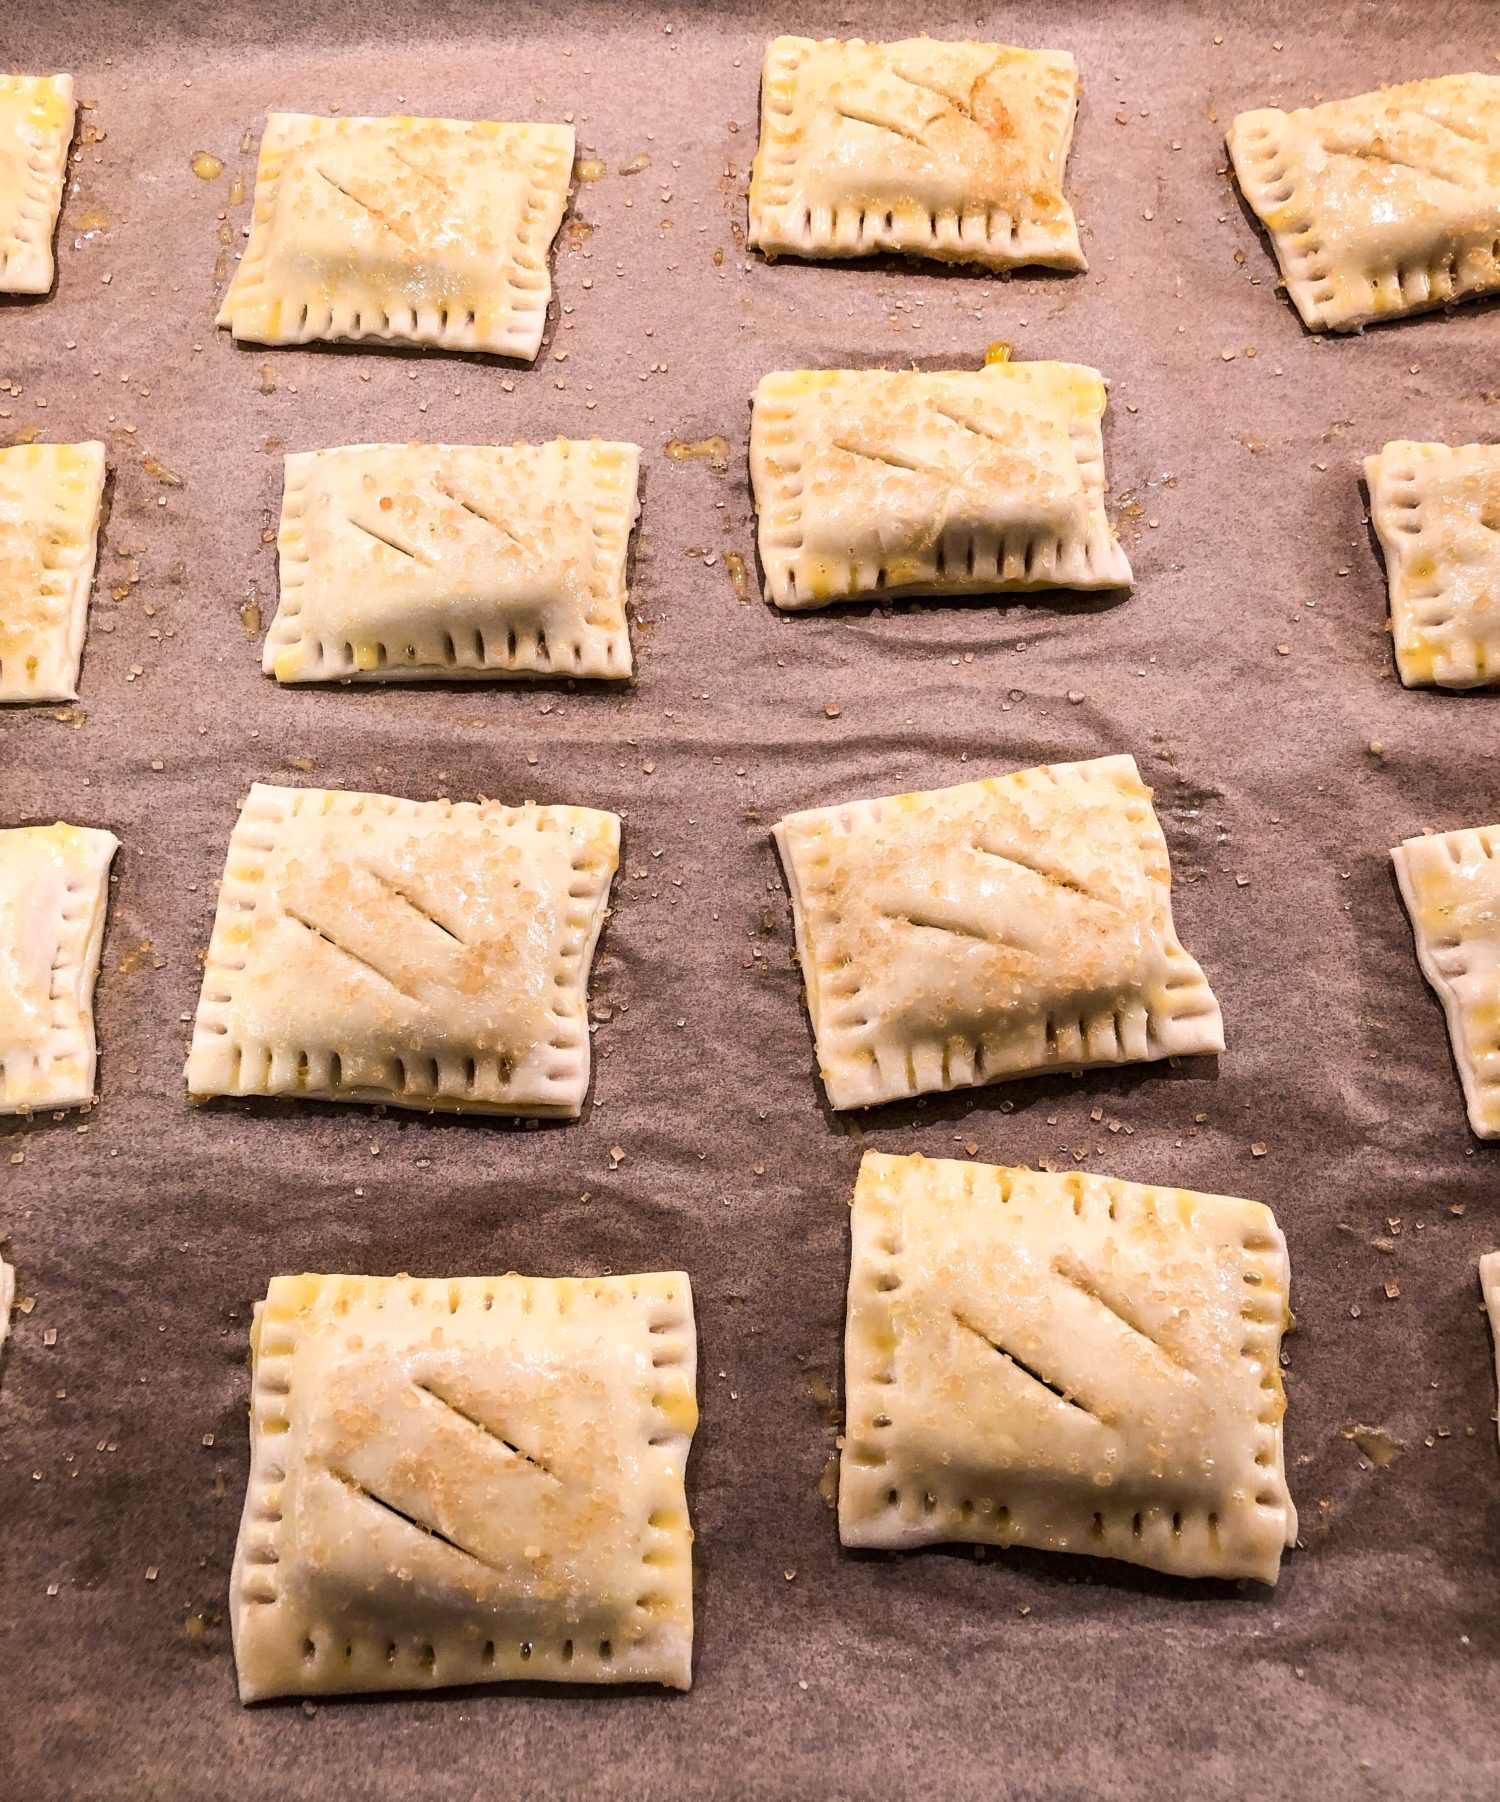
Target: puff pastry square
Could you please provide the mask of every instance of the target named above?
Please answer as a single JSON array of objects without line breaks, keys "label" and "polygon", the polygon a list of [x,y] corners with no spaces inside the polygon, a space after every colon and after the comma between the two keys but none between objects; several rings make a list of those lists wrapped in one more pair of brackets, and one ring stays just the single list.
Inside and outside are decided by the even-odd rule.
[{"label": "puff pastry square", "polygon": [[93,1100],[96,1063],[93,999],[106,917],[109,867],[119,841],[109,831],[61,824],[0,830],[0,1115],[85,1106]]},{"label": "puff pastry square", "polygon": [[288,455],[279,539],[281,604],[264,643],[263,668],[282,682],[480,677],[543,674],[622,678],[632,673],[631,647],[625,610],[627,545],[637,510],[638,447],[633,444],[561,440],[537,446],[370,445]]},{"label": "puff pastry square", "polygon": [[62,74],[51,77],[0,76],[0,293],[47,294],[54,280],[53,240],[65,182],[67,154],[74,130],[75,110],[72,76]]},{"label": "puff pastry square", "polygon": [[589,1080],[586,982],[618,858],[619,819],[613,814],[575,807],[414,801],[386,795],[255,785],[232,833],[186,1071],[192,1096],[291,1096],[463,1112],[577,1117]]},{"label": "puff pastry square", "polygon": [[1500,1251],[1483,1254],[1479,1262],[1479,1272],[1483,1301],[1489,1318],[1495,1349],[1497,1380],[1500,1380]]},{"label": "puff pastry square", "polygon": [[884,44],[786,36],[769,45],[762,77],[761,138],[749,185],[749,241],[768,255],[842,259],[889,251],[1001,269],[1033,264],[1078,271],[1086,267],[1072,210],[1063,195],[1063,175],[1077,107],[1078,75],[1071,55],[985,43],[939,41],[923,37]]},{"label": "puff pastry square", "polygon": [[867,1152],[856,1185],[845,1352],[847,1425],[840,1468],[839,1533],[846,1546],[895,1549],[953,1540],[1102,1555],[1182,1576],[1277,1580],[1282,1549],[1296,1541],[1297,1519],[1284,1476],[1279,1348],[1288,1313],[1289,1267],[1283,1238],[1269,1209],[1251,1201],[1107,1179]]},{"label": "puff pastry square", "polygon": [[845,1109],[1047,1071],[1221,1052],[1224,1040],[1219,1006],[1198,963],[1180,945],[1173,926],[1168,849],[1133,757],[1123,755],[1031,769],[944,789],[821,808],[788,816],[774,829],[793,904],[796,939],[823,1082],[831,1107]]},{"label": "puff pastry square", "polygon": [[1472,1129],[1479,1138],[1500,1138],[1500,825],[1409,838],[1392,851],[1397,879],[1411,921],[1419,966],[1443,1005]]},{"label": "puff pastry square", "polygon": [[533,360],[540,346],[551,286],[547,257],[566,207],[574,149],[571,126],[406,118],[336,118],[272,112],[268,117],[259,155],[250,240],[217,317],[237,339],[277,345],[323,339],[377,338]]},{"label": "puff pastry square", "polygon": [[1129,587],[1132,570],[1106,519],[1102,417],[1107,401],[1098,371],[1068,364],[994,362],[979,370],[932,373],[845,370],[780,372],[762,378],[753,400],[750,459],[767,591],[779,608],[801,610],[868,596]]},{"label": "puff pastry square", "polygon": [[0,702],[41,702],[75,699],[95,565],[106,472],[104,444],[91,441],[79,444],[34,443],[0,448]]},{"label": "puff pastry square", "polygon": [[241,1698],[423,1688],[517,1679],[691,1686],[691,1539],[683,1475],[696,1420],[696,1338],[688,1277],[665,1273],[590,1279],[280,1276],[257,1311],[252,1340],[251,1470],[231,1581],[231,1619]]},{"label": "puff pastry square", "polygon": [[1241,190],[1269,233],[1288,291],[1304,323],[1312,329],[1346,330],[1450,303],[1500,287],[1500,77],[1473,73],[1422,80],[1290,112],[1268,107],[1241,114],[1233,121],[1226,138]]},{"label": "puff pastry square", "polygon": [[1465,688],[1500,683],[1500,445],[1451,446],[1397,440],[1364,461],[1373,522],[1386,558],[1396,663],[1404,685]]}]

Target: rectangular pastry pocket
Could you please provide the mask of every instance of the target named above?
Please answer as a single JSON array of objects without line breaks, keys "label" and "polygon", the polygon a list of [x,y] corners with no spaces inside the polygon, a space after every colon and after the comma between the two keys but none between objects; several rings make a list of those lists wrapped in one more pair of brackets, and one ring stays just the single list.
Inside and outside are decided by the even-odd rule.
[{"label": "rectangular pastry pocket", "polygon": [[1295,1542],[1298,1519],[1285,1483],[1279,1343],[1289,1319],[1289,1269],[1284,1240],[1269,1209],[1249,1200],[1141,1185],[1099,1176],[865,1153],[855,1194],[845,1353],[846,1428],[840,1464],[839,1529],[845,1546],[901,1550],[943,1541],[1018,1546],[1114,1558],[1180,1576],[1277,1580],[1283,1548]]},{"label": "rectangular pastry pocket", "polygon": [[119,842],[110,831],[62,824],[0,830],[0,1115],[86,1106],[95,1098],[96,1050],[93,1001],[107,911],[109,867]]},{"label": "rectangular pastry pocket", "polygon": [[762,378],[753,400],[750,455],[761,558],[769,597],[781,608],[798,611],[843,601],[912,594],[942,595],[1126,588],[1132,581],[1129,563],[1106,518],[1102,419],[1106,403],[1104,382],[1096,370],[1070,364],[992,362],[977,370],[939,372],[844,370],[778,372]]},{"label": "rectangular pastry pocket", "polygon": [[0,75],[0,293],[46,295],[52,288],[55,272],[53,242],[66,180],[67,156],[75,125],[74,82],[68,73],[48,77]]},{"label": "rectangular pastry pocket", "polygon": [[0,702],[63,702],[76,698],[106,478],[105,447],[100,441],[75,444],[29,443],[0,448]]},{"label": "rectangular pastry pocket", "polygon": [[280,603],[264,643],[263,668],[281,681],[454,679],[532,674],[625,679],[633,668],[626,610],[627,551],[637,507],[638,449],[633,444],[561,440],[533,446],[368,445],[288,455],[279,538]]},{"label": "rectangular pastry pocket", "polygon": [[251,1467],[231,1579],[230,1612],[241,1699],[426,1688],[515,1680],[691,1686],[692,1558],[684,1473],[696,1419],[696,1338],[689,1280],[681,1272],[595,1278],[280,1275],[256,1311],[252,1337]]},{"label": "rectangular pastry pocket", "polygon": [[1040,1072],[1223,1051],[1220,1008],[1201,969],[1177,939],[1172,917],[1168,849],[1133,757],[1115,756],[1016,772],[944,789],[826,807],[786,816],[774,830],[793,906],[796,941],[828,1104],[843,1110]]},{"label": "rectangular pastry pocket", "polygon": [[486,1114],[577,1117],[589,1078],[587,980],[618,860],[619,819],[611,813],[576,807],[409,800],[384,795],[255,784],[231,836],[185,1077],[194,1099],[231,1095],[288,1096]]},{"label": "rectangular pastry pocket", "polygon": [[1263,107],[1235,117],[1226,137],[1240,189],[1269,234],[1290,297],[1309,329],[1346,331],[1486,293],[1500,286],[1500,76],[1469,73],[1420,80],[1295,110]]},{"label": "rectangular pastry pocket", "polygon": [[413,118],[329,117],[271,112],[260,147],[249,242],[216,319],[240,340],[277,345],[321,340],[373,338],[533,360],[539,351],[551,289],[548,255],[566,208],[574,151],[572,126]]},{"label": "rectangular pastry pocket", "polygon": [[1472,1131],[1482,1139],[1500,1138],[1500,824],[1410,838],[1391,851],[1397,879],[1411,923],[1420,968],[1442,1003]]},{"label": "rectangular pastry pocket", "polygon": [[1491,1252],[1481,1256],[1479,1263],[1479,1275],[1483,1302],[1491,1329],[1492,1347],[1498,1381],[1500,1381],[1500,1252]]},{"label": "rectangular pastry pocket", "polygon": [[1002,270],[1033,264],[1077,271],[1087,267],[1062,182],[1077,109],[1078,69],[1069,54],[922,37],[887,43],[782,36],[768,47],[762,76],[760,141],[749,184],[749,243],[769,255],[848,259],[887,251]]},{"label": "rectangular pastry pocket", "polygon": [[1408,686],[1472,687],[1500,683],[1500,446],[1477,444],[1456,446],[1395,440],[1364,461],[1373,521],[1386,561],[1395,657],[1402,682]]}]

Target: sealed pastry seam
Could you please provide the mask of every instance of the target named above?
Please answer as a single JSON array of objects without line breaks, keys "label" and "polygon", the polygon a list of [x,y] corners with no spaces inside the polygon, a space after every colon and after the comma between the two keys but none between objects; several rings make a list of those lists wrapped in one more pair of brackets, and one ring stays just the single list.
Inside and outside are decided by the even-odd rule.
[{"label": "sealed pastry seam", "polygon": [[1047,1071],[1221,1052],[1224,1034],[1219,1006],[1199,965],[1180,944],[1172,921],[1168,851],[1133,757],[1117,756],[1028,770],[947,789],[827,807],[788,816],[773,830],[791,894],[797,948],[823,1081],[830,1105],[842,1110]]},{"label": "sealed pastry seam", "polygon": [[1419,967],[1442,1003],[1472,1131],[1482,1139],[1500,1138],[1500,824],[1408,839],[1391,851],[1396,877],[1411,922]]},{"label": "sealed pastry seam", "polygon": [[996,44],[915,38],[887,44],[787,36],[769,45],[762,74],[760,143],[750,177],[749,242],[769,256],[848,258],[890,252],[1004,269],[1033,264],[1078,271],[1086,267],[1072,210],[1062,191],[1077,106],[1078,69],[1067,53],[1022,50]]},{"label": "sealed pastry seam", "polygon": [[539,351],[551,289],[548,255],[566,207],[575,142],[571,126],[405,118],[336,118],[272,112],[267,119],[257,170],[250,240],[216,320],[238,339],[273,344],[373,337],[533,360]]},{"label": "sealed pastry seam", "polygon": [[63,73],[52,77],[0,76],[0,293],[47,294],[53,285],[55,269],[53,243],[65,182],[67,155],[74,128],[75,112],[72,76]]},{"label": "sealed pastry seam", "polygon": [[93,1001],[107,910],[109,867],[119,841],[107,830],[61,824],[0,830],[0,1115],[83,1106],[93,1101],[96,1065]]},{"label": "sealed pastry seam", "polygon": [[464,1112],[577,1117],[590,1075],[586,999],[588,975],[619,854],[619,818],[578,807],[411,801],[391,796],[256,784],[231,836],[186,1072],[191,1096],[288,1095]]},{"label": "sealed pastry seam", "polygon": [[1269,1210],[1254,1202],[1108,1179],[867,1152],[856,1187],[845,1351],[847,1424],[840,1465],[839,1534],[846,1545],[897,1550],[942,1541],[1014,1544],[1114,1558],[1184,1576],[1277,1578],[1282,1549],[1295,1542],[1298,1519],[1285,1483],[1279,1343],[1289,1316],[1289,1270],[1284,1241]]},{"label": "sealed pastry seam", "polygon": [[1095,369],[1068,364],[996,362],[977,370],[928,373],[842,370],[778,372],[762,378],[753,400],[750,455],[761,558],[769,595],[783,609],[801,610],[864,597],[1028,592],[1057,587],[1094,590],[1129,587],[1132,571],[1104,513],[1103,380]]},{"label": "sealed pastry seam", "polygon": [[1397,440],[1364,461],[1373,521],[1386,561],[1395,658],[1404,685],[1467,688],[1500,682],[1500,447],[1480,444],[1453,446]]},{"label": "sealed pastry seam", "polygon": [[274,1279],[252,1327],[251,1469],[231,1579],[231,1617],[241,1697],[246,1703],[280,1695],[423,1688],[516,1679],[691,1686],[692,1542],[683,1477],[696,1420],[696,1341],[689,1279],[679,1272],[587,1279],[285,1276]]},{"label": "sealed pastry seam", "polygon": [[1290,112],[1268,107],[1241,114],[1232,121],[1226,140],[1240,187],[1270,236],[1289,293],[1304,323],[1311,329],[1347,330],[1462,300],[1500,287],[1500,77],[1468,74],[1432,78]]},{"label": "sealed pastry seam", "polygon": [[106,477],[105,447],[99,441],[75,444],[33,443],[0,448],[0,702],[47,702],[76,699]]},{"label": "sealed pastry seam", "polygon": [[403,680],[551,674],[624,679],[632,670],[625,590],[629,538],[638,510],[638,448],[630,443],[560,440],[537,446],[362,445],[287,456],[279,538],[280,604],[264,643],[263,668],[282,682]]}]

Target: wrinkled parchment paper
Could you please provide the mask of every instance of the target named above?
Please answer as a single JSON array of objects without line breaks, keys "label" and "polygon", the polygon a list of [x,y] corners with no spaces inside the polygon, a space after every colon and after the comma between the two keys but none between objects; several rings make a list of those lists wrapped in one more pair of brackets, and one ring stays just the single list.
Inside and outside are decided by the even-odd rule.
[{"label": "wrinkled parchment paper", "polygon": [[[23,1297],[0,1386],[0,1793],[21,1798],[572,1798],[1491,1797],[1500,1783],[1500,1456],[1476,1256],[1500,1242],[1493,1151],[1470,1139],[1438,1005],[1420,980],[1386,854],[1403,835],[1500,818],[1496,697],[1402,691],[1394,677],[1359,460],[1393,436],[1483,440],[1500,430],[1497,311],[1483,306],[1326,343],[1303,332],[1225,169],[1222,134],[1234,111],[1495,63],[1492,5],[1022,4],[1006,8],[640,6],[13,0],[0,5],[0,67],[77,75],[83,156],[64,206],[55,296],[0,308],[0,429],[106,441],[114,470],[78,709],[0,714],[0,818],[106,824],[121,836],[99,991],[100,1103],[91,1113],[0,1127],[0,1238]],[[697,1682],[691,1694],[492,1691],[240,1709],[224,1603],[245,1471],[250,1306],[279,1270],[578,1273],[684,1267],[701,1326],[702,1424],[688,1478],[697,1533]],[[1289,1344],[1287,1454],[1304,1533],[1275,1592],[1195,1584],[1033,1553],[845,1556],[819,1484],[835,1445],[850,1192],[862,1146],[1089,1169],[1265,1199],[1288,1234],[1299,1328]],[[229,828],[251,780],[592,804],[626,816],[626,849],[595,974],[595,1083],[581,1123],[530,1128],[309,1104],[186,1106],[181,1071]],[[978,1090],[841,1121],[822,1104],[769,827],[783,811],[1127,749],[1153,785],[1174,861],[1178,927],[1222,997],[1230,1046],[1219,1066],[1145,1067]],[[257,633],[273,612],[282,451],[373,440],[512,441],[562,433],[634,438],[646,453],[633,582],[638,679],[627,691],[548,685],[278,689],[259,673]],[[762,371],[804,365],[974,366],[992,340],[1105,371],[1110,502],[1139,578],[1130,598],[862,606],[784,619],[758,601],[745,456],[749,393]],[[237,348],[212,327],[219,278],[240,248],[263,112],[330,111],[572,120],[603,178],[578,185],[559,245],[548,347],[532,369],[428,353]],[[1069,177],[1090,273],[1005,280],[914,265],[765,266],[742,248],[761,49],[776,29],[892,37],[917,28],[1073,50],[1085,85]],[[664,451],[722,434],[729,466]]]}]

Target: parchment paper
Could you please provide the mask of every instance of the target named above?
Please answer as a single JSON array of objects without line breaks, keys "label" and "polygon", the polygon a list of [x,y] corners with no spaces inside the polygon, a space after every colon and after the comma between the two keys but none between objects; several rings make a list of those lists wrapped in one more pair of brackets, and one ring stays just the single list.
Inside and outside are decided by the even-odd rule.
[{"label": "parchment paper", "polygon": [[[1404,835],[1500,818],[1495,697],[1403,691],[1394,678],[1359,460],[1393,436],[1484,440],[1500,428],[1496,311],[1480,306],[1339,341],[1305,335],[1226,173],[1222,134],[1234,111],[1496,63],[1490,4],[895,6],[433,6],[8,0],[0,9],[0,67],[76,73],[90,135],[64,208],[55,296],[0,309],[0,431],[106,440],[114,472],[77,715],[13,708],[0,716],[0,819],[106,824],[121,836],[98,997],[100,1105],[0,1129],[0,1232],[24,1297],[0,1385],[0,1794],[19,1798],[834,1797],[1493,1797],[1499,1782],[1500,1458],[1476,1256],[1499,1242],[1493,1151],[1470,1139],[1438,1005],[1419,977],[1387,852]],[[697,1679],[691,1694],[495,1690],[242,1711],[235,1697],[224,1601],[246,1470],[247,1321],[280,1270],[573,1273],[680,1267],[692,1273],[701,1338],[702,1424],[688,1477],[697,1538]],[[1246,1592],[1036,1554],[842,1555],[819,1482],[835,1444],[850,1195],[861,1146],[1089,1169],[1265,1199],[1289,1237],[1299,1329],[1289,1344],[1287,1458],[1304,1531],[1277,1590]],[[592,803],[626,815],[626,850],[595,975],[595,1084],[580,1123],[534,1129],[293,1103],[189,1109],[180,1073],[229,830],[251,780]],[[783,811],[1125,749],[1141,761],[1171,843],[1179,930],[1222,996],[1230,1048],[1220,1062],[1018,1083],[837,1120],[822,1103],[769,827]],[[597,432],[644,446],[644,511],[633,564],[638,678],[628,692],[554,685],[277,689],[244,619],[272,614],[282,451],[373,440],[505,441]],[[991,340],[1106,371],[1111,502],[1139,579],[1131,598],[863,606],[783,619],[757,599],[745,450],[750,389],[764,370],[805,365],[974,366]],[[554,319],[535,368],[433,354],[236,348],[212,326],[221,219],[237,252],[264,110],[569,119],[608,174],[578,188],[556,255]],[[776,29],[892,37],[920,28],[1073,50],[1085,88],[1069,179],[1091,271],[1003,280],[912,265],[765,266],[741,247],[762,46]],[[719,433],[732,447],[726,474],[663,449]],[[1378,1426],[1402,1451],[1377,1469],[1345,1432]],[[730,553],[750,562],[750,598],[736,596]]]}]

